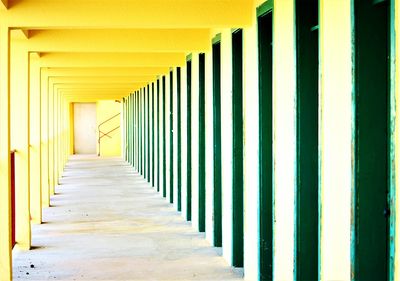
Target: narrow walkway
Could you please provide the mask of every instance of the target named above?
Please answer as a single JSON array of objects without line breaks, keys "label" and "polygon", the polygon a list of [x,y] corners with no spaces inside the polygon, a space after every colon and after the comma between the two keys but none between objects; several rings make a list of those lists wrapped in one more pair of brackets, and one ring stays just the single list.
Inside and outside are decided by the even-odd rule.
[{"label": "narrow walkway", "polygon": [[14,280],[226,280],[241,280],[241,273],[235,269],[230,268],[220,255],[220,249],[211,247],[202,234],[196,233],[186,221],[140,176],[130,167],[120,159],[99,159],[95,157],[80,157],[72,157],[66,168],[61,184],[56,190],[56,194],[51,201],[51,207],[44,210],[44,224],[33,226],[33,250],[25,252],[14,250]]}]

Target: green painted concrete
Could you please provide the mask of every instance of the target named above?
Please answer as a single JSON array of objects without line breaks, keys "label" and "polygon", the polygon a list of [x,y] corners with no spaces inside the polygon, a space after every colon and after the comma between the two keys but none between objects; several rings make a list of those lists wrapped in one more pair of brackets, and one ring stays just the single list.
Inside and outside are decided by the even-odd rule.
[{"label": "green painted concrete", "polygon": [[198,186],[198,203],[199,208],[198,213],[199,218],[198,221],[198,227],[200,232],[205,232],[205,204],[206,206],[205,197],[205,134],[205,54],[201,53],[199,56],[199,103],[198,101],[199,108],[199,126],[198,124],[199,146],[198,150],[199,152],[198,158],[199,160],[199,164],[198,168],[199,170],[198,175],[199,179]]},{"label": "green painted concrete", "polygon": [[214,154],[213,162],[214,194],[213,198],[214,218],[213,222],[214,236],[214,246],[221,247],[222,245],[222,175],[221,168],[222,170],[221,147],[221,45],[220,41],[215,42],[212,48],[213,64],[213,142]]},{"label": "green painted concrete", "polygon": [[233,131],[233,162],[232,173],[233,177],[232,184],[233,202],[232,206],[233,218],[233,227],[232,231],[233,243],[233,257],[232,264],[236,267],[243,267],[244,248],[243,234],[243,167],[243,71],[243,33],[241,29],[239,29],[232,34],[232,64],[233,68],[232,107]]},{"label": "green painted concrete", "polygon": [[177,198],[177,210],[181,212],[182,206],[182,171],[182,135],[181,124],[182,120],[181,107],[181,69],[179,66],[177,69],[177,125]]},{"label": "green painted concrete", "polygon": [[296,221],[295,232],[296,230],[295,253],[295,278],[298,280],[318,280],[319,228],[319,207],[318,209],[319,198],[318,177],[319,179],[318,162],[318,112],[319,108],[318,104],[319,94],[318,90],[319,72],[318,33],[319,29],[313,27],[318,26],[318,0],[296,0],[297,63],[297,106],[296,110],[297,116],[296,124],[297,132],[297,163],[296,167],[297,171],[297,176],[295,216]]},{"label": "green painted concrete", "polygon": [[273,182],[273,130],[272,126],[273,122],[272,103],[272,74],[273,70],[272,60],[273,56],[272,52],[273,28],[273,14],[271,8],[268,12],[261,14],[258,18],[259,58],[259,145],[260,149],[259,160],[259,206],[260,236],[259,240],[260,270],[259,276],[260,280],[272,280],[273,276]]},{"label": "green painted concrete", "polygon": [[186,209],[187,213],[186,216],[188,221],[191,221],[192,205],[191,197],[192,193],[191,175],[192,167],[191,160],[192,162],[191,151],[192,147],[191,142],[191,113],[192,112],[191,108],[191,99],[192,93],[191,89],[192,89],[191,85],[192,79],[192,64],[191,60],[188,60],[186,65],[187,71],[187,144],[186,142],[187,148],[187,164],[186,162],[187,168],[187,201]]},{"label": "green painted concrete", "polygon": [[356,92],[355,109],[356,114],[355,165],[355,197],[356,206],[355,211],[354,280],[388,280],[389,232],[389,226],[390,210],[388,209],[389,175],[388,167],[389,163],[389,110],[390,106],[389,99],[389,52],[389,1],[382,1],[376,4],[368,1],[354,0],[355,22],[355,88]]}]

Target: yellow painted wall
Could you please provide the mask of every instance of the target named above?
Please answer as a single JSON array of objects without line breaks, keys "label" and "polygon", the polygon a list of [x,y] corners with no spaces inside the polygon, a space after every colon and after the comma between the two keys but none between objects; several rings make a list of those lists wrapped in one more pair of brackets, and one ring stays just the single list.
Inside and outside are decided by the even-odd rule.
[{"label": "yellow painted wall", "polygon": [[296,181],[295,177],[296,145],[296,127],[295,123],[296,117],[296,106],[295,46],[294,1],[274,1],[273,38],[274,43],[273,50],[273,58],[274,62],[273,69],[273,122],[274,184],[274,252],[273,271],[275,280],[292,280],[294,267],[293,261],[294,257],[294,193]]},{"label": "yellow painted wall", "polygon": [[214,169],[214,158],[213,123],[213,72],[212,74],[213,67],[212,52],[205,52],[205,98],[204,102],[205,110],[205,135],[207,136],[205,139],[205,194],[206,198],[205,217],[205,225],[206,239],[211,243],[209,244],[214,245],[214,206],[213,202],[214,198]]},{"label": "yellow painted wall", "polygon": [[41,170],[42,174],[41,178],[42,198],[42,207],[50,207],[50,191],[49,187],[50,183],[49,178],[49,133],[48,129],[49,119],[49,108],[48,86],[47,84],[48,78],[46,70],[42,69],[41,71],[40,84],[41,82],[40,90],[41,94],[40,98],[41,102],[41,155]]},{"label": "yellow painted wall", "polygon": [[10,242],[11,238],[11,208],[10,175],[10,103],[10,85],[9,81],[10,75],[10,69],[9,65],[10,55],[9,42],[10,44],[9,29],[5,26],[0,24],[0,40],[3,44],[0,44],[0,187],[0,243],[0,280],[10,280],[12,277],[12,268],[11,246]]},{"label": "yellow painted wall", "polygon": [[[221,170],[222,204],[222,229],[232,229],[233,225],[232,204],[232,145],[232,65],[232,34],[230,29],[223,29],[221,32],[221,145],[221,156],[224,163]],[[222,231],[222,237],[223,257],[227,260],[228,264],[232,265],[232,246],[233,240],[231,231]],[[197,79],[193,75],[192,82],[192,86]],[[196,137],[192,132],[192,139]],[[193,152],[193,143],[192,141],[192,154]],[[192,108],[192,117],[194,112]]]},{"label": "yellow painted wall", "polygon": [[351,260],[350,244],[351,240],[351,202],[352,178],[352,71],[351,6],[350,1],[340,0],[320,0],[320,62],[321,66],[320,91],[320,113],[321,179],[321,195],[322,199],[321,218],[321,255],[320,259],[321,267],[320,275],[322,280],[350,280]]},{"label": "yellow painted wall", "polygon": [[[121,128],[119,128],[108,135],[112,138],[106,136],[101,139],[100,150],[100,156],[121,156]],[[118,103],[113,100],[103,100],[97,102],[97,126],[108,119],[117,114],[121,112],[121,103]],[[100,127],[100,130],[105,133],[106,133],[119,126],[121,126],[121,115],[120,115]],[[97,151],[99,151],[99,147],[97,147]]]},{"label": "yellow painted wall", "polygon": [[[192,181],[191,185],[192,189],[192,225],[198,232],[199,220],[199,214],[198,210],[199,206],[199,194],[198,190],[199,176],[198,170],[199,160],[199,129],[198,131],[199,123],[199,77],[199,53],[192,53],[192,75],[191,88],[192,92],[191,99],[191,112],[192,116],[191,120],[192,132],[191,138],[192,168],[192,172],[191,177]],[[166,152],[167,160],[169,155],[168,150],[168,137],[166,137],[167,148]],[[166,121],[166,128],[168,128],[169,117]],[[168,105],[168,101],[166,98],[166,105]],[[167,178],[167,187],[168,185],[168,176]],[[168,86],[168,80],[167,83]]]},{"label": "yellow painted wall", "polygon": [[69,154],[72,155],[74,154],[74,117],[74,105],[75,104],[71,103],[69,105]]},{"label": "yellow painted wall", "polygon": [[244,125],[243,132],[244,136],[243,159],[244,193],[244,272],[246,280],[257,280],[259,276],[259,262],[253,262],[258,259],[259,255],[258,245],[259,247],[259,230],[258,209],[259,205],[257,201],[259,191],[257,187],[258,186],[259,170],[254,168],[254,163],[258,163],[258,151],[259,133],[258,118],[259,110],[258,106],[259,100],[258,92],[259,86],[259,77],[258,52],[253,50],[258,50],[258,33],[256,7],[262,4],[263,1],[255,1],[252,18],[252,26],[243,29],[244,75],[244,84],[243,107]]},{"label": "yellow painted wall", "polygon": [[[187,162],[187,86],[187,70],[186,65],[181,68],[181,164],[182,162],[181,169],[182,174],[181,199],[182,199],[181,206],[182,208],[181,213],[184,218],[187,219],[187,176],[188,168],[186,164]],[[155,137],[157,137],[157,132],[155,132]],[[157,158],[154,159],[157,161]]]},{"label": "yellow painted wall", "polygon": [[10,99],[11,117],[10,121],[11,127],[11,148],[16,150],[15,157],[15,170],[16,208],[19,212],[16,212],[16,236],[17,246],[21,249],[30,249],[31,245],[30,204],[30,182],[29,163],[30,159],[29,140],[29,101],[28,88],[29,66],[29,58],[27,53],[23,46],[23,42],[19,40],[14,40],[11,50],[10,86],[11,84]]},{"label": "yellow painted wall", "polygon": [[30,210],[32,221],[36,223],[41,223],[42,219],[42,210],[41,169],[41,165],[37,165],[36,163],[40,163],[41,153],[41,110],[40,87],[40,70],[38,66],[38,57],[32,53],[30,56],[30,68],[29,90],[30,100],[29,98],[30,120],[30,140],[29,138],[30,160],[29,166],[30,172]]}]

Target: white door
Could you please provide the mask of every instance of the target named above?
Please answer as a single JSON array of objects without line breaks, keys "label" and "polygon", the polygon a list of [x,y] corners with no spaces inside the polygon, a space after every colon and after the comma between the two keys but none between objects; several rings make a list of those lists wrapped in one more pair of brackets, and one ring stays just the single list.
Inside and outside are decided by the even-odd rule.
[{"label": "white door", "polygon": [[96,154],[97,135],[96,134],[96,103],[74,103],[74,146],[75,154]]}]

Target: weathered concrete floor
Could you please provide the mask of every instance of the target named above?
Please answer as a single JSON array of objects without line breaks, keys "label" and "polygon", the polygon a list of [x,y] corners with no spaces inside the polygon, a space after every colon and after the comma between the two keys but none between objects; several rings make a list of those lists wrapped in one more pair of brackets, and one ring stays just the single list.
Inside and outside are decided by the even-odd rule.
[{"label": "weathered concrete floor", "polygon": [[81,157],[73,157],[67,166],[60,185],[56,190],[56,194],[51,200],[51,207],[44,210],[44,224],[33,226],[33,250],[25,252],[14,250],[14,280],[37,280],[237,280],[241,279],[241,273],[235,269],[230,268],[219,254],[220,250],[211,247],[202,234],[196,233],[186,221],[140,176],[130,167],[120,159],[99,159],[95,157]]}]

